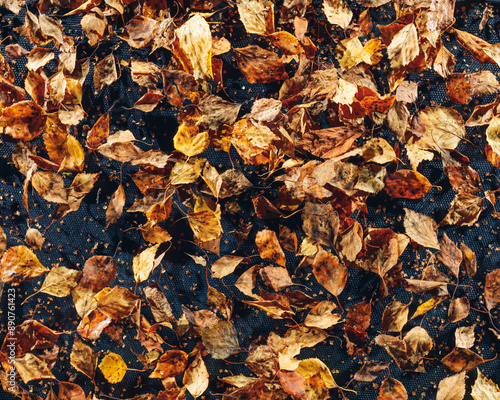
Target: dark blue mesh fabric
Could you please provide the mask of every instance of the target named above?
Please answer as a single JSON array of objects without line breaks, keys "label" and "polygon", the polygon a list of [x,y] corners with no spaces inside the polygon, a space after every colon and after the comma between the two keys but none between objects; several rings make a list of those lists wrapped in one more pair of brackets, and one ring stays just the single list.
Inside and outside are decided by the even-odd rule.
[{"label": "dark blue mesh fabric", "polygon": [[[44,266],[60,265],[81,270],[85,260],[94,255],[115,255],[118,262],[118,276],[115,283],[133,290],[135,286],[131,265],[133,256],[146,247],[141,233],[133,228],[146,221],[139,213],[125,213],[119,221],[105,229],[105,209],[122,176],[128,208],[140,194],[130,176],[137,168],[117,163],[97,154],[88,154],[86,161],[86,172],[102,172],[95,186],[82,203],[80,209],[51,224],[55,207],[30,189],[30,219],[22,203],[22,187],[24,178],[10,162],[15,143],[5,135],[0,146],[0,204],[1,224],[7,236],[8,246],[23,244],[28,225],[44,231],[45,245],[37,255]],[[457,290],[456,296],[467,295],[474,309],[467,319],[455,324],[447,324],[448,299],[424,316],[410,322],[408,326],[422,325],[437,344],[425,362],[427,374],[403,372],[392,362],[389,373],[404,384],[411,399],[435,398],[439,381],[451,374],[440,361],[454,346],[455,327],[477,323],[475,351],[488,360],[497,355],[497,340],[488,329],[491,325],[487,315],[476,310],[484,308],[483,288],[486,273],[498,268],[500,262],[498,220],[492,217],[493,207],[489,204],[476,225],[469,227],[440,227],[456,243],[465,242],[478,256],[478,273]],[[112,52],[121,60],[140,59],[166,66],[171,58],[169,52],[161,49],[150,55],[148,50],[133,49],[115,36],[94,49],[89,47],[80,29],[80,16],[61,17],[67,34],[74,37],[79,59],[91,56],[92,65],[84,86],[84,106],[87,118],[75,128],[74,134],[83,142],[86,132],[104,112],[110,111],[112,132],[129,128],[140,141],[137,145],[145,150],[158,148],[166,152],[173,151],[172,138],[177,128],[177,110],[162,102],[153,112],[144,113],[131,108],[144,92],[133,82],[127,68],[123,67],[118,81],[95,96],[92,79],[94,64]],[[206,270],[185,254],[206,255],[192,241],[192,234],[183,213],[188,209],[180,205],[172,209],[172,246],[160,266],[147,282],[139,285],[138,294],[145,285],[158,281],[172,304],[176,318],[181,315],[181,304],[194,309],[206,309]],[[58,342],[62,351],[52,373],[61,381],[71,381],[82,386],[87,394],[93,389],[90,380],[70,367],[69,358],[78,320],[71,297],[59,298],[38,294],[21,306],[21,302],[43,283],[43,277],[20,285],[17,291],[17,323],[32,317],[55,330],[66,332]],[[404,207],[429,215],[439,221],[446,214],[454,195],[440,161],[422,162],[421,171],[435,186],[425,198],[418,200],[392,200],[383,192],[368,201],[368,214],[359,214],[358,219],[364,227],[389,227],[398,232],[403,232]],[[282,220],[261,220],[255,217],[251,200],[270,183],[262,179],[264,170],[247,167],[232,150],[230,159],[226,153],[209,150],[201,156],[222,170],[233,165],[244,172],[254,185],[253,189],[236,199],[242,210],[236,217],[224,212],[222,222],[224,234],[221,244],[221,255],[228,254],[237,247],[232,231],[240,228],[242,221],[255,224],[249,239],[237,249],[237,255],[256,255],[255,232],[266,227],[277,231],[280,223],[298,232],[301,225],[300,216]],[[331,330],[332,337],[311,349],[303,349],[299,358],[318,357],[331,369],[338,384],[345,387],[366,358],[346,355],[342,324]],[[255,98],[276,97],[280,84],[249,84],[238,71],[231,52],[222,56],[224,63],[225,92],[218,95],[243,104],[240,116],[248,112]],[[251,342],[272,332],[282,335],[293,323],[288,320],[274,320],[236,300],[233,318],[242,349],[248,349]],[[487,96],[466,106],[453,105],[446,94],[444,80],[435,73],[426,71],[408,78],[419,83],[419,98],[411,111],[422,109],[429,105],[453,106],[467,119],[476,104],[492,102],[494,96]],[[457,4],[455,26],[493,43],[499,42],[498,1],[492,1],[494,15],[480,34],[478,29],[485,3],[465,1]],[[480,175],[485,190],[499,188],[498,170],[493,168],[484,155],[484,127],[467,128],[467,137],[457,149],[471,159],[471,165]],[[99,393],[119,398],[128,398],[145,393],[156,393],[163,389],[160,380],[148,378],[149,372],[128,371],[120,384],[109,385],[98,370],[96,378]],[[228,38],[235,48],[253,44],[265,45],[265,39],[246,34],[234,8],[221,6],[213,25],[213,33]],[[210,387],[202,398],[217,399],[226,388],[217,378],[240,373],[252,375],[243,364],[248,352],[243,350],[224,361],[205,358],[211,378]],[[310,37],[319,45],[319,56],[323,61],[335,63],[335,37],[342,38],[342,33],[327,24],[316,0],[317,14],[307,14],[311,29]],[[364,300],[370,300],[379,283],[377,276],[351,269],[347,284],[339,299],[345,310]],[[121,355],[131,368],[142,369],[134,353],[144,353],[145,349],[135,337],[135,328],[125,327],[123,348],[103,333],[93,346],[95,351],[112,351]],[[408,303],[412,297],[405,289],[399,288],[386,298],[373,303],[371,326],[368,330],[372,350],[367,358],[379,361],[392,361],[386,352],[372,342],[380,330],[381,315],[386,305],[394,298]],[[444,34],[445,45],[457,59],[456,72],[475,72],[483,68],[498,74],[500,70],[497,65],[478,63],[456,42],[453,35]],[[17,43],[30,51],[32,44],[11,29],[23,24],[25,9],[17,16],[1,8],[2,55],[6,44]],[[326,299],[325,290],[317,284],[309,267],[297,271],[295,281],[307,286],[306,293],[322,300]],[[401,258],[406,277],[417,277],[426,251],[418,253],[409,247]],[[162,328],[161,333],[167,343],[165,350],[175,347],[190,352],[200,339],[189,334],[179,340],[172,331]],[[233,285],[243,268],[222,280],[209,279],[210,285],[234,299],[243,299],[242,295]],[[371,400],[376,398],[382,377],[373,382],[354,387],[358,394],[346,393],[349,399]],[[389,24],[395,17],[392,6],[388,5],[369,11],[378,36],[377,24]],[[496,382],[500,382],[500,361],[494,360],[481,365],[482,372]],[[16,85],[22,86],[27,73],[25,58],[10,63],[16,74]],[[45,380],[33,382],[25,387],[41,396],[53,384]],[[293,274],[300,259],[286,250],[288,271]],[[2,298],[1,330],[6,333],[6,295]],[[410,316],[419,304],[431,297],[414,295]],[[380,92],[388,91],[383,72],[379,71]],[[48,77],[58,70],[53,60],[45,68]],[[154,322],[143,296],[143,311],[149,321]],[[387,131],[378,131],[393,144],[397,139]],[[121,34],[122,24],[118,17],[112,28]],[[217,255],[207,254],[209,265],[217,259]],[[471,372],[467,381],[469,388],[476,375]],[[221,201],[222,210],[235,198]],[[340,398],[340,392],[332,389],[331,398]],[[3,392],[0,399],[14,398]],[[69,175],[65,179],[68,187],[72,179]],[[33,142],[42,148],[42,139]],[[296,320],[303,321],[303,315],[298,314]],[[358,5],[352,4],[353,9],[362,10]],[[468,388],[466,399],[472,399]]]}]

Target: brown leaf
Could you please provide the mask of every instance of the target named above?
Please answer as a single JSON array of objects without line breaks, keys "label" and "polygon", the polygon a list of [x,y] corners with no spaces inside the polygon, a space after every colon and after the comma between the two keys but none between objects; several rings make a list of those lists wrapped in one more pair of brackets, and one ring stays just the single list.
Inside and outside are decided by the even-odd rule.
[{"label": "brown leaf", "polygon": [[155,20],[141,15],[137,15],[130,19],[125,28],[125,34],[121,38],[126,41],[131,47],[140,49],[149,46],[154,39],[158,26],[158,22]]},{"label": "brown leaf", "polygon": [[448,225],[471,226],[478,220],[483,208],[484,198],[479,197],[466,193],[458,193],[453,200],[450,206],[448,213],[440,223],[440,225]]},{"label": "brown leaf", "polygon": [[342,126],[340,127],[326,128],[324,129],[307,131],[301,138],[298,145],[305,150],[316,156],[327,159],[339,156],[347,152],[352,146],[355,140],[362,135],[362,132],[351,128],[347,126]]},{"label": "brown leaf", "polygon": [[399,198],[416,199],[424,197],[428,193],[430,192],[432,185],[425,176],[416,171],[410,170],[399,170],[389,176],[385,181],[385,185],[384,190],[393,198]]},{"label": "brown leaf", "polygon": [[120,184],[117,190],[113,193],[106,211],[106,227],[113,223],[117,222],[122,215],[125,203],[125,192],[122,184]]},{"label": "brown leaf", "polygon": [[303,225],[303,229],[307,236],[319,243],[329,247],[332,247],[336,240],[339,224],[339,218],[337,213],[330,204],[315,204],[317,203],[306,202],[302,215]]},{"label": "brown leaf", "polygon": [[276,291],[279,291],[287,287],[294,285],[290,277],[288,272],[285,268],[281,267],[268,266],[258,270],[263,279],[266,284],[271,287]]},{"label": "brown leaf", "polygon": [[171,306],[157,282],[153,284],[148,286],[143,289],[144,293],[152,312],[154,318],[157,323],[162,324],[169,324],[177,321],[176,320],[173,314]]},{"label": "brown leaf", "polygon": [[470,249],[463,243],[461,243],[460,248],[462,252],[463,256],[462,261],[462,265],[469,276],[473,276],[476,274],[477,270],[477,261],[475,253]]},{"label": "brown leaf", "polygon": [[287,79],[288,75],[285,70],[282,62],[276,53],[263,49],[260,47],[255,45],[251,45],[244,48],[234,48],[235,54],[238,67],[249,83],[269,83],[282,80]]},{"label": "brown leaf", "polygon": [[159,359],[155,369],[149,378],[155,378],[164,379],[170,377],[174,377],[183,373],[188,365],[188,355],[184,351],[176,350],[169,350],[164,353]]},{"label": "brown leaf", "polygon": [[109,136],[106,142],[97,148],[98,152],[108,158],[121,162],[126,162],[130,161],[144,152],[142,150],[132,143],[135,139],[133,133],[127,130],[125,131],[119,131]]},{"label": "brown leaf", "polygon": [[52,202],[63,204],[68,204],[68,194],[66,189],[64,186],[64,181],[62,177],[56,173],[40,171],[36,171],[31,178],[31,182],[34,188],[38,193],[42,197],[46,200]]},{"label": "brown leaf", "polygon": [[227,298],[224,294],[220,292],[216,289],[211,286],[208,286],[207,293],[207,303],[212,311],[221,315],[228,320],[231,320],[232,313],[234,306],[234,302],[231,298]]},{"label": "brown leaf", "polygon": [[302,375],[294,371],[287,371],[281,370],[277,372],[277,376],[284,391],[289,394],[295,397],[300,398],[308,398],[306,392],[306,382]]},{"label": "brown leaf", "polygon": [[484,295],[487,308],[490,310],[494,308],[500,301],[500,269],[496,269],[486,275],[484,291]]},{"label": "brown leaf", "polygon": [[373,361],[365,361],[362,366],[360,370],[356,372],[353,378],[354,379],[359,382],[372,382],[382,373],[389,368],[389,363],[385,362]]},{"label": "brown leaf", "polygon": [[77,337],[75,337],[70,357],[71,364],[75,369],[84,374],[88,377],[93,380],[95,376],[95,373],[97,366],[98,355],[94,352],[92,348],[86,344]]},{"label": "brown leaf", "polygon": [[225,125],[229,126],[235,123],[242,105],[242,104],[229,102],[215,95],[210,95],[203,98],[198,105],[204,116],[201,124],[212,130],[219,130]]},{"label": "brown leaf", "polygon": [[480,97],[485,95],[498,93],[500,90],[500,84],[497,80],[494,74],[489,71],[481,71],[481,72],[469,74],[461,73],[453,74],[446,80],[447,94],[453,102],[463,104],[469,104],[473,97]]},{"label": "brown leaf", "polygon": [[[25,237],[26,243],[27,244],[32,247],[36,251],[40,251],[42,248],[43,244],[45,240],[44,238],[39,230],[33,228],[29,228],[26,233]],[[2,253],[1,250],[0,253]]]},{"label": "brown leaf", "polygon": [[193,231],[195,237],[200,241],[205,242],[219,238],[222,233],[222,228],[220,220],[220,203],[214,212],[205,202],[202,197],[198,197],[193,213],[188,213],[188,221],[190,226]]},{"label": "brown leaf", "polygon": [[423,246],[436,249],[440,249],[437,234],[437,224],[432,218],[424,214],[418,213],[412,210],[405,208],[405,214],[404,225],[406,233],[412,240]]},{"label": "brown leaf", "polygon": [[482,191],[482,186],[480,178],[478,172],[469,166],[461,165],[458,166],[454,165],[445,166],[444,170],[454,190],[459,193],[474,193]]},{"label": "brown leaf", "polygon": [[8,57],[12,58],[13,59],[19,59],[28,55],[29,53],[28,51],[18,44],[10,44],[5,47],[5,51]]},{"label": "brown leaf", "polygon": [[313,273],[317,281],[331,293],[335,296],[338,296],[343,290],[347,281],[348,272],[346,267],[338,261],[337,257],[327,251],[321,249],[317,252],[312,265],[313,269]]},{"label": "brown leaf", "polygon": [[408,395],[406,390],[403,384],[399,381],[393,378],[389,377],[382,382],[377,400],[408,400]]},{"label": "brown leaf", "polygon": [[113,257],[107,256],[93,256],[85,262],[83,270],[83,275],[79,283],[79,287],[92,290],[92,292],[96,293],[108,286],[114,281],[117,271],[117,262]]},{"label": "brown leaf", "polygon": [[41,360],[31,353],[26,353],[23,357],[14,359],[13,363],[16,369],[24,383],[27,383],[33,380],[44,379],[55,379],[55,378],[48,368],[47,364]]},{"label": "brown leaf", "polygon": [[451,30],[455,35],[458,42],[475,58],[481,63],[500,63],[500,46],[491,44],[476,36],[467,32],[452,28]]},{"label": "brown leaf", "polygon": [[42,133],[46,122],[46,115],[44,110],[33,101],[21,101],[1,110],[0,115],[0,125],[4,130],[5,133],[11,136],[15,139],[19,139],[25,141],[31,141]]},{"label": "brown leaf", "polygon": [[460,265],[462,261],[463,257],[462,253],[458,247],[456,246],[454,242],[450,240],[446,233],[444,233],[440,244],[440,250],[437,254],[437,259],[443,263],[456,278],[458,278],[460,269]]},{"label": "brown leaf", "polygon": [[286,226],[282,225],[279,225],[279,243],[284,249],[293,253],[297,253],[297,248],[298,242],[296,233]]},{"label": "brown leaf", "polygon": [[448,312],[448,317],[451,323],[457,322],[465,318],[469,315],[470,311],[470,303],[467,297],[457,298],[452,300],[449,307]]},{"label": "brown leaf", "polygon": [[85,391],[78,385],[73,383],[67,382],[59,382],[59,387],[58,400],[86,400]]},{"label": "brown leaf", "polygon": [[197,93],[198,85],[192,74],[183,71],[169,70],[164,70],[162,71],[164,83],[164,87],[163,91],[169,103],[175,107],[182,108],[184,100],[190,100],[192,101],[199,97]]},{"label": "brown leaf", "polygon": [[483,363],[484,359],[480,356],[472,351],[468,349],[459,348],[455,348],[452,352],[447,355],[441,360],[444,365],[449,368],[452,372],[459,373],[463,371],[468,372],[474,369]]},{"label": "brown leaf", "polygon": [[111,53],[94,66],[94,73],[93,80],[95,92],[96,94],[100,92],[106,85],[110,85],[116,81],[120,77],[120,72],[114,55]]},{"label": "brown leaf", "polygon": [[53,219],[61,218],[70,212],[75,211],[79,209],[81,203],[87,194],[92,190],[95,183],[98,178],[99,173],[93,174],[83,173],[79,173],[74,179],[69,189],[68,196],[68,204],[58,204],[56,207],[56,211]]},{"label": "brown leaf", "polygon": [[29,281],[42,275],[49,270],[42,265],[34,253],[29,248],[22,246],[18,246],[10,247],[3,255],[0,261],[0,281],[4,283],[10,283],[15,286],[24,281]]},{"label": "brown leaf", "polygon": [[105,17],[104,13],[98,8],[94,6],[91,11],[82,17],[81,22],[82,29],[86,36],[87,36],[89,45],[93,47],[97,45],[100,40],[106,35],[106,31],[108,27],[107,19]]},{"label": "brown leaf", "polygon": [[453,55],[443,44],[440,39],[438,42],[438,51],[434,60],[433,67],[434,70],[445,79],[452,74],[455,66],[455,59]]},{"label": "brown leaf", "polygon": [[213,278],[222,278],[232,273],[235,269],[245,258],[243,257],[229,255],[225,255],[213,263],[211,267],[212,275]]},{"label": "brown leaf", "polygon": [[109,135],[109,112],[100,116],[92,128],[87,134],[87,146],[91,149],[96,149],[105,142]]},{"label": "brown leaf", "polygon": [[95,298],[97,302],[100,311],[111,319],[121,319],[129,316],[137,305],[137,301],[140,297],[133,294],[126,288],[116,286],[111,289],[109,288],[105,288],[96,294]]},{"label": "brown leaf", "polygon": [[279,243],[277,236],[275,232],[270,230],[262,230],[257,233],[256,237],[255,242],[258,248],[259,253],[262,259],[269,260],[280,265],[285,266],[286,262],[286,258],[284,253]]},{"label": "brown leaf", "polygon": [[134,103],[134,108],[144,112],[150,112],[154,110],[165,96],[161,90],[150,90]]},{"label": "brown leaf", "polygon": [[394,300],[385,307],[382,317],[382,332],[401,332],[404,326],[408,322],[409,304],[401,303],[401,302]]}]

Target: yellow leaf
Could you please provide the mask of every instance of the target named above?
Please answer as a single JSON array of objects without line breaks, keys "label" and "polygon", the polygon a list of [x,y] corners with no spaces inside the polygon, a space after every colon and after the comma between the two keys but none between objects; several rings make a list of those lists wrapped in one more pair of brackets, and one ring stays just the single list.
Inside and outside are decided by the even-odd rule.
[{"label": "yellow leaf", "polygon": [[160,244],[156,244],[156,245],[148,248],[137,255],[133,259],[133,264],[134,278],[138,283],[147,280],[150,274],[161,261],[161,258],[155,260],[156,253]]},{"label": "yellow leaf", "polygon": [[416,58],[420,51],[417,32],[415,25],[412,23],[403,27],[393,38],[387,50],[390,61],[391,68],[395,69],[407,65]]},{"label": "yellow leaf", "polygon": [[203,242],[216,239],[222,234],[222,227],[220,221],[220,204],[217,205],[216,211],[211,210],[205,202],[202,197],[198,197],[194,208],[194,212],[188,215],[188,222],[196,238]]},{"label": "yellow leaf", "polygon": [[197,180],[201,173],[206,160],[202,158],[193,158],[186,161],[179,161],[175,163],[170,174],[170,182],[172,185],[176,185],[193,183]]},{"label": "yellow leaf", "polygon": [[0,261],[0,282],[16,285],[24,281],[33,279],[40,276],[49,270],[42,265],[34,253],[30,249],[25,246],[15,246],[8,249],[3,255]]},{"label": "yellow leaf", "polygon": [[262,35],[270,34],[274,32],[274,3],[268,0],[239,0],[237,3],[238,11],[240,19],[248,33]]},{"label": "yellow leaf", "polygon": [[173,140],[174,145],[175,149],[190,157],[197,155],[205,151],[208,147],[209,143],[209,139],[208,132],[199,132],[199,129],[197,125],[193,125],[186,123],[182,123],[179,127],[177,132]]},{"label": "yellow leaf", "polygon": [[82,272],[64,267],[53,267],[47,275],[41,287],[40,292],[46,293],[58,297],[64,297],[70,294],[71,290],[76,286],[78,281],[82,275]]},{"label": "yellow leaf", "polygon": [[108,353],[102,360],[99,365],[99,368],[107,381],[110,383],[116,383],[121,382],[127,370],[127,366],[120,355],[113,353]]},{"label": "yellow leaf", "polygon": [[330,389],[338,387],[333,377],[331,372],[328,368],[320,359],[316,358],[311,358],[300,361],[299,365],[296,371],[306,379],[307,379],[319,373],[325,385],[328,389]]},{"label": "yellow leaf", "polygon": [[327,19],[331,24],[340,26],[341,28],[346,29],[349,25],[352,19],[353,14],[347,4],[341,0],[324,0],[323,5],[323,9]]},{"label": "yellow leaf", "polygon": [[442,297],[432,297],[432,298],[425,302],[420,305],[410,319],[413,319],[424,314],[429,311],[435,307],[445,299]]}]

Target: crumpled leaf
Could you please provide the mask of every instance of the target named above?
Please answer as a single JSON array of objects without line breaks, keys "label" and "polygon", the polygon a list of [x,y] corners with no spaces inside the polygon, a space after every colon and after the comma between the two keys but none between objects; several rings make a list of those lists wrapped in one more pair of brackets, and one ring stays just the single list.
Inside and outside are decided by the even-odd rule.
[{"label": "crumpled leaf", "polygon": [[323,0],[323,9],[327,19],[331,24],[339,26],[344,29],[348,27],[352,19],[353,13],[345,2],[341,0]]},{"label": "crumpled leaf", "polygon": [[483,209],[484,198],[479,197],[466,193],[458,193],[453,200],[447,214],[440,223],[440,225],[448,225],[471,226],[476,223]]},{"label": "crumpled leaf", "polygon": [[356,372],[353,379],[359,382],[371,382],[374,380],[389,367],[389,363],[385,362],[373,361],[365,361],[362,366],[360,370]]},{"label": "crumpled leaf", "polygon": [[107,141],[96,149],[99,153],[108,158],[121,162],[127,162],[132,160],[144,152],[132,142],[136,139],[131,131],[127,130],[125,131],[119,131],[107,137]]},{"label": "crumpled leaf", "polygon": [[304,322],[304,325],[310,327],[323,329],[327,329],[340,322],[341,316],[340,314],[333,314],[332,311],[337,307],[332,302],[326,301],[322,301],[312,308],[308,314]]},{"label": "crumpled leaf", "polygon": [[274,3],[268,0],[238,0],[236,3],[240,19],[244,26],[247,33],[262,35],[272,34],[274,31]]},{"label": "crumpled leaf", "polygon": [[250,45],[243,48],[234,48],[235,56],[238,67],[249,83],[269,83],[287,79],[288,75],[285,70],[283,63],[276,53],[264,49],[256,45]]}]

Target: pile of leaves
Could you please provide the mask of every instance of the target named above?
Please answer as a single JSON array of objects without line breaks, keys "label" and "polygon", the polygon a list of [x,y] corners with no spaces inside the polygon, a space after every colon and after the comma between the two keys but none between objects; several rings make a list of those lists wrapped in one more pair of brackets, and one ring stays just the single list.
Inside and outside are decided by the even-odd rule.
[{"label": "pile of leaves", "polygon": [[[500,300],[500,269],[487,259],[498,247],[477,245],[500,215],[495,211],[498,183],[493,172],[500,167],[500,84],[494,72],[500,64],[500,45],[481,38],[493,34],[494,9],[484,6],[476,19],[468,19],[466,7],[456,7],[455,1],[320,0],[258,0],[173,2],[164,0],[41,0],[32,2],[3,0],[5,21],[0,68],[0,122],[3,162],[0,281],[17,292],[16,325],[0,349],[2,389],[24,399],[145,399],[231,398],[284,399],[374,398],[396,400],[428,396],[441,400],[500,399],[500,389],[488,376],[496,367],[494,346],[500,337],[496,308]],[[7,328],[7,301],[4,293],[2,321]],[[12,365],[16,371],[15,388],[8,379]],[[11,360],[9,343],[15,343],[15,357]]]}]

